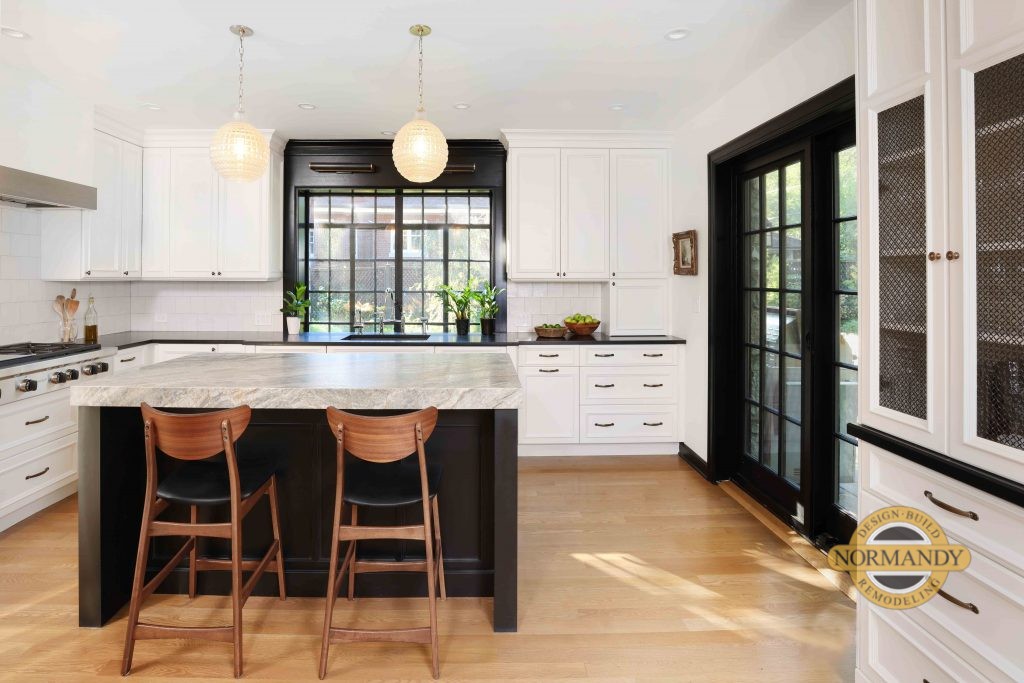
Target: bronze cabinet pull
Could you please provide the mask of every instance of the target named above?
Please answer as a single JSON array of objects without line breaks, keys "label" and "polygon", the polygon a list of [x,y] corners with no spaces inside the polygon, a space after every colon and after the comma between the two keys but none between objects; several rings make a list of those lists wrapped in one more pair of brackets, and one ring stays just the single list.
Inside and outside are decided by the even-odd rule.
[{"label": "bronze cabinet pull", "polygon": [[947,260],[959,260],[960,256],[959,252],[950,250],[946,252],[946,256]]},{"label": "bronze cabinet pull", "polygon": [[560,370],[556,369],[542,369],[544,368],[540,369],[540,372],[545,373],[556,373]]},{"label": "bronze cabinet pull", "polygon": [[611,423],[593,423],[598,427],[611,427],[615,425],[614,421]]},{"label": "bronze cabinet pull", "polygon": [[642,385],[646,388],[658,388],[663,387],[663,383],[653,384],[649,384],[645,383]]},{"label": "bronze cabinet pull", "polygon": [[937,261],[941,259],[943,257],[937,252],[929,252],[928,255],[928,259],[931,261]]},{"label": "bronze cabinet pull", "polygon": [[660,353],[644,353],[643,356],[645,357],[654,358],[663,357],[664,354]]},{"label": "bronze cabinet pull", "polygon": [[594,357],[601,358],[605,358],[614,357],[615,353],[601,354],[596,353],[595,352]]},{"label": "bronze cabinet pull", "polygon": [[25,422],[25,425],[28,426],[42,423],[48,420],[50,416],[47,415],[43,417],[33,420],[29,420]]},{"label": "bronze cabinet pull", "polygon": [[951,603],[959,607],[972,612],[976,614],[980,614],[980,611],[977,606],[972,603],[964,602],[952,596],[948,593],[941,589],[936,592],[940,596]]},{"label": "bronze cabinet pull", "polygon": [[39,477],[47,473],[50,469],[48,466],[43,470],[34,474],[28,475],[25,476],[25,480],[28,480]]},{"label": "bronze cabinet pull", "polygon": [[661,422],[650,423],[648,422],[643,422],[644,427],[645,426],[650,426],[652,427],[661,426],[665,423]]},{"label": "bronze cabinet pull", "polygon": [[595,384],[594,386],[597,388],[611,388],[615,386],[614,382],[613,384]]},{"label": "bronze cabinet pull", "polygon": [[934,496],[931,491],[925,490],[923,493],[934,505],[948,512],[971,519],[975,521],[979,521],[979,516],[973,511],[959,509],[936,498]]},{"label": "bronze cabinet pull", "polygon": [[136,359],[135,355],[130,357],[124,358],[119,360],[119,362],[123,363],[135,361]]},{"label": "bronze cabinet pull", "polygon": [[559,354],[537,354],[542,358],[555,358],[559,357]]}]

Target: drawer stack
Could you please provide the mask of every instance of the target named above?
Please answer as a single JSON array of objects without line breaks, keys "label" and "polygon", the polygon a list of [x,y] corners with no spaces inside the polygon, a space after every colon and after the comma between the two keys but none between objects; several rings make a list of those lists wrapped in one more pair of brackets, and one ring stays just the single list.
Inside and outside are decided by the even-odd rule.
[{"label": "drawer stack", "polygon": [[[677,345],[603,344],[579,345],[520,345],[518,360],[519,373],[524,392],[523,404],[520,410],[520,445],[578,444],[582,446],[644,444],[671,444],[670,449],[678,450],[678,402],[679,386]],[[602,452],[598,449],[581,448],[567,452]],[[630,449],[618,449],[625,454]]]}]

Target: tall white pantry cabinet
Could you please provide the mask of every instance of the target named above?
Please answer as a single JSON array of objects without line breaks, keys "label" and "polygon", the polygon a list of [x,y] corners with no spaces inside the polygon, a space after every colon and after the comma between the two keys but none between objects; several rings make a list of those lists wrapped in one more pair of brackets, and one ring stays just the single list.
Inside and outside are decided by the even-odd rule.
[{"label": "tall white pantry cabinet", "polygon": [[950,573],[942,595],[917,608],[901,611],[879,608],[862,599],[858,605],[858,681],[1024,680],[1024,652],[1013,624],[1024,624],[1024,514],[1021,506],[1024,463],[1024,3],[1014,0],[857,0],[857,76],[861,235],[861,358],[860,423],[889,439],[889,449],[861,436],[859,515],[887,505],[917,506],[935,518],[953,540],[970,547],[974,560],[965,572]]}]

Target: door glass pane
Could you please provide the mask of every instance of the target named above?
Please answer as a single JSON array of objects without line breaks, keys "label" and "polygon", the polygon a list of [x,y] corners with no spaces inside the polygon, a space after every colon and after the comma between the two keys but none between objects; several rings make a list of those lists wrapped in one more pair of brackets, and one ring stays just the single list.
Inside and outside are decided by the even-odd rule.
[{"label": "door glass pane", "polygon": [[784,412],[789,417],[799,420],[801,416],[802,388],[802,363],[800,359],[789,357],[783,357],[784,403]]},{"label": "door glass pane", "polygon": [[785,294],[785,301],[786,310],[785,315],[784,348],[788,353],[800,355],[802,348],[802,311],[801,294]]},{"label": "door glass pane", "polygon": [[838,357],[841,362],[856,365],[858,360],[858,320],[857,295],[839,294],[836,298],[837,302],[838,332]]},{"label": "door glass pane", "polygon": [[801,290],[803,268],[802,257],[802,243],[800,227],[785,229],[785,275],[784,288],[792,290]]},{"label": "door glass pane", "polygon": [[878,297],[879,313],[879,403],[884,407],[922,419],[927,418],[927,274],[927,223],[924,95],[878,113],[878,143],[879,281]]},{"label": "door glass pane", "polygon": [[765,205],[764,209],[765,223],[765,227],[770,228],[779,226],[779,203],[780,199],[779,184],[779,171],[773,171],[764,175],[764,183]]},{"label": "door glass pane", "polygon": [[758,349],[748,348],[746,368],[746,389],[747,397],[756,401],[760,401],[760,378],[761,368],[760,361],[761,353]]},{"label": "door glass pane", "polygon": [[747,230],[757,230],[761,229],[760,218],[760,177],[755,177],[745,181],[745,188],[744,197],[745,207],[744,214],[746,219],[745,226]]},{"label": "door glass pane", "polygon": [[847,441],[836,438],[837,481],[835,495],[835,501],[839,508],[849,511],[856,517],[857,507],[857,447]]},{"label": "door glass pane", "polygon": [[767,411],[763,411],[763,418],[761,464],[774,472],[778,472],[779,466],[779,418],[773,413]]},{"label": "door glass pane", "polygon": [[761,233],[755,233],[744,237],[745,245],[744,251],[746,263],[746,286],[751,287],[760,287],[760,270],[761,248]]},{"label": "door glass pane", "polygon": [[766,351],[764,355],[763,400],[764,405],[777,411],[781,409],[779,392],[780,362],[778,354]]},{"label": "door glass pane", "polygon": [[758,461],[760,452],[760,409],[756,404],[747,403],[746,429],[747,434],[745,454]]},{"label": "door glass pane", "polygon": [[856,291],[858,286],[857,261],[857,250],[858,228],[856,219],[840,222],[838,228],[838,243],[839,247],[836,288],[845,290]]},{"label": "door glass pane", "polygon": [[836,324],[834,372],[835,390],[835,423],[833,428],[834,488],[832,494],[833,504],[855,516],[857,496],[857,441],[847,434],[847,424],[857,421],[858,399],[859,324],[857,306],[857,280],[856,263],[858,247],[856,212],[856,147],[849,147],[835,154],[834,168],[835,198],[833,215],[835,246],[835,318]]},{"label": "door glass pane", "polygon": [[975,76],[975,169],[977,254],[976,289],[973,303],[976,307],[977,375],[977,435],[1016,449],[1024,449],[1024,212],[1024,185],[1021,180],[1021,151],[1024,147],[1024,56],[1018,56],[978,72]]},{"label": "door glass pane", "polygon": [[780,294],[776,291],[769,291],[764,294],[766,303],[765,328],[765,345],[770,348],[778,350],[781,342],[780,333]]},{"label": "door glass pane", "polygon": [[857,213],[857,168],[856,147],[849,147],[837,153],[836,157],[838,182],[837,184],[838,204],[837,218],[844,218],[855,217]]},{"label": "door glass pane", "polygon": [[760,322],[762,313],[760,302],[761,300],[759,292],[747,292],[745,295],[746,300],[747,320],[747,342],[759,345],[761,342],[760,329]]},{"label": "door glass pane", "polygon": [[785,172],[785,195],[786,213],[785,217],[787,225],[796,225],[801,223],[801,164],[797,162],[786,167]]},{"label": "door glass pane", "polygon": [[790,483],[799,486],[800,481],[801,429],[800,425],[787,420],[784,423],[784,452],[783,475]]},{"label": "door glass pane", "polygon": [[858,411],[857,407],[858,377],[857,371],[839,367],[838,376],[838,406],[836,432],[845,435],[847,431],[847,425],[852,422],[856,422]]},{"label": "door glass pane", "polygon": [[780,278],[780,232],[776,230],[765,233],[765,287],[773,289],[779,288]]}]

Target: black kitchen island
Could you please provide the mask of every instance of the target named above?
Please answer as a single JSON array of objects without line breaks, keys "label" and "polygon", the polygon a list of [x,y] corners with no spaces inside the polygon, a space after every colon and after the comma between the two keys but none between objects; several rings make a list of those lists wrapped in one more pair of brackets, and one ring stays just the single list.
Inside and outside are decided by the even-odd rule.
[{"label": "black kitchen island", "polygon": [[[105,375],[73,387],[71,401],[79,410],[79,625],[102,626],[128,602],[144,497],[145,467],[142,423],[139,406],[143,401],[162,409],[207,410],[246,404],[254,408],[252,422],[238,443],[239,457],[272,457],[278,462],[283,546],[288,596],[324,597],[329,559],[336,465],[335,445],[322,410],[329,405],[365,414],[394,414],[433,405],[440,409],[438,426],[426,447],[427,456],[445,468],[439,500],[448,596],[494,596],[494,631],[516,631],[517,523],[517,410],[521,394],[514,367],[505,354],[366,354],[355,355],[267,354],[226,354],[190,356],[114,375]],[[426,596],[426,579],[421,573],[383,572],[357,575],[356,593],[362,596]],[[257,558],[270,543],[270,513],[262,500],[243,526],[245,556]],[[368,559],[422,559],[424,546],[410,541],[360,542],[359,555]],[[404,509],[363,510],[367,524],[415,524],[421,512],[412,505]],[[181,538],[154,539],[150,560],[151,577],[180,546]],[[202,572],[199,577],[199,593],[229,594],[230,578],[227,572]],[[160,587],[161,592],[187,593],[187,563],[183,563]],[[204,538],[199,552],[227,558],[227,541]],[[256,587],[255,594],[277,595],[274,576],[267,574]],[[204,510],[210,521],[228,519],[227,507]],[[187,518],[187,509],[172,509],[162,518]],[[175,465],[163,457],[162,467]]]}]

